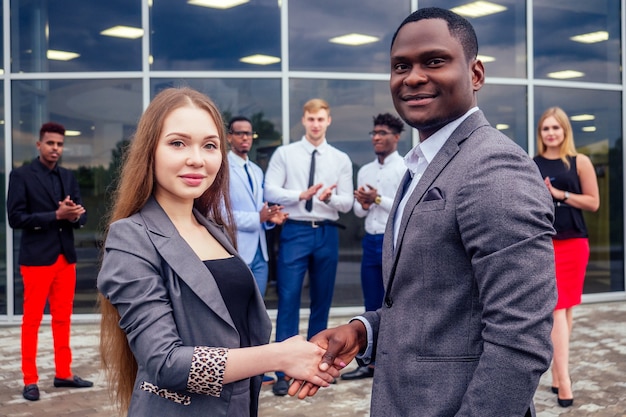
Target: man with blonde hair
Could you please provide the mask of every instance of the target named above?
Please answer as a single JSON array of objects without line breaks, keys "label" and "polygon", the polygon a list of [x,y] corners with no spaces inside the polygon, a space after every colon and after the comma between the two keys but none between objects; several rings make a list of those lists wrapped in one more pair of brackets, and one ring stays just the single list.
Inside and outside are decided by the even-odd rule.
[{"label": "man with blonde hair", "polygon": [[[308,329],[308,338],[325,329],[332,300],[338,260],[339,238],[338,225],[339,212],[347,213],[353,206],[352,164],[348,155],[329,144],[326,138],[326,132],[331,123],[330,108],[327,102],[321,99],[312,99],[304,104],[302,122],[306,132],[301,140],[278,148],[270,160],[265,179],[265,200],[281,205],[289,215],[281,231],[277,270],[278,312],[276,327],[276,340],[281,341],[298,334],[300,301],[304,276],[308,269],[310,288],[310,313]],[[284,374],[277,373],[278,380],[273,387],[274,395],[287,395],[289,383]]]}]

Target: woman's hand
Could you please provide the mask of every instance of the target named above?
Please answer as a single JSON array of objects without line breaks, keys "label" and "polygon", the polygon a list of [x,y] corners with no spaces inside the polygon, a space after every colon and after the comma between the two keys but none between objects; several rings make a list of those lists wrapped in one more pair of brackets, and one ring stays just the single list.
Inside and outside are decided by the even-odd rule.
[{"label": "woman's hand", "polygon": [[281,365],[279,371],[283,371],[286,375],[297,380],[304,380],[310,382],[315,385],[326,387],[330,385],[335,378],[339,376],[339,370],[334,367],[330,367],[324,371],[320,370],[319,365],[326,351],[317,345],[306,341],[305,337],[299,336],[294,336],[284,341],[279,343],[281,352],[283,352]]}]

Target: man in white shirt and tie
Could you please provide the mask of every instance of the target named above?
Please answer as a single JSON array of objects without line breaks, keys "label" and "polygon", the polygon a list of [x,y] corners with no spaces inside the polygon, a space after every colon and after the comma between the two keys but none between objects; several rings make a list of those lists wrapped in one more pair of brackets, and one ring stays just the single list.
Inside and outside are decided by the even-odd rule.
[{"label": "man in white shirt and tie", "polygon": [[[382,255],[384,231],[397,190],[407,169],[403,159],[397,152],[397,147],[404,124],[401,119],[389,113],[376,115],[373,119],[374,129],[370,133],[376,159],[360,168],[357,175],[357,189],[354,193],[355,200],[353,209],[356,217],[365,217],[365,234],[362,240],[361,281],[365,310],[374,311],[381,307],[384,295],[384,291],[382,267]],[[374,373],[374,363],[367,365],[359,366],[355,370],[342,374],[341,379],[346,380],[353,380],[372,377]]]},{"label": "man in white shirt and tie", "polygon": [[[298,333],[300,300],[304,276],[308,269],[310,290],[310,313],[307,337],[311,337],[327,327],[329,310],[331,305],[338,261],[339,239],[338,226],[339,212],[346,213],[353,207],[353,194],[352,164],[348,155],[329,144],[326,139],[326,131],[331,122],[329,103],[321,99],[312,99],[304,104],[302,122],[306,133],[301,140],[279,147],[271,157],[266,174],[265,185],[265,199],[283,206],[289,217],[281,231],[277,270],[278,310],[276,329],[276,341],[282,341]],[[272,389],[275,395],[287,395],[289,384],[283,373],[277,373],[278,380]]]}]

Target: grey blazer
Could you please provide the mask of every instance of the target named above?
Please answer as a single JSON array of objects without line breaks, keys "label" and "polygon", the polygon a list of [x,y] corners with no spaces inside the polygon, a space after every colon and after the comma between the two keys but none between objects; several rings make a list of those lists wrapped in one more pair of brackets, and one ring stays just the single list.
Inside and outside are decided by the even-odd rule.
[{"label": "grey blazer", "polygon": [[552,314],[556,301],[554,262],[551,238],[553,215],[552,199],[533,161],[519,146],[489,125],[482,112],[478,111],[468,117],[454,132],[431,162],[408,201],[402,217],[395,252],[393,246],[393,227],[396,210],[402,195],[402,186],[397,194],[385,234],[383,253],[383,274],[386,292],[382,309],[364,314],[372,325],[375,337],[376,372],[373,383],[371,417],[388,416],[451,417],[519,417],[535,415],[532,399],[541,375],[548,369],[551,359]]},{"label": "grey blazer", "polygon": [[[128,415],[152,417],[161,416],[245,416],[255,414],[261,382],[261,376],[229,384],[222,385],[222,377],[229,348],[240,347],[240,338],[212,274],[177,232],[174,226],[157,202],[152,197],[139,213],[111,224],[106,241],[102,265],[97,281],[99,290],[112,302],[121,315],[120,326],[126,332],[128,341],[138,364],[138,372]],[[263,300],[257,289],[256,297],[249,309],[249,326],[252,345],[268,344],[271,331],[271,322],[266,312]],[[221,228],[194,211],[195,216],[224,247],[228,252],[241,259]]]}]

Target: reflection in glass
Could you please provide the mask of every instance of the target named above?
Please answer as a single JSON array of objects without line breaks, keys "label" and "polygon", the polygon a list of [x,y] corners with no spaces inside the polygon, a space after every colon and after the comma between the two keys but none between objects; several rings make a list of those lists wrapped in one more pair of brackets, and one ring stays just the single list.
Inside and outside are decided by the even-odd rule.
[{"label": "reflection in glass", "polygon": [[[280,70],[280,12],[279,3],[275,0],[258,0],[227,9],[202,7],[181,1],[153,1],[151,9],[151,53],[153,70],[181,70],[185,71],[204,70],[238,70],[257,71]],[[256,55],[262,55],[268,58],[261,62],[259,57],[250,58]],[[247,58],[247,62],[243,62],[242,58]]]},{"label": "reflection in glass", "polygon": [[616,0],[572,1],[534,0],[534,64],[535,78],[608,83],[620,83],[621,44],[620,39],[620,2]]},{"label": "reflection in glass", "polygon": [[[389,49],[395,29],[410,12],[410,2],[405,0],[342,0],[339,5],[335,0],[320,0],[316,1],[290,1],[289,6],[289,45],[290,69],[298,71],[330,71],[372,73],[389,73]],[[338,13],[339,6],[344,12]]]},{"label": "reflection in glass", "polygon": [[51,1],[11,0],[12,72],[66,72],[89,71],[141,71],[141,38],[126,38],[105,35],[100,32],[119,25],[137,29],[141,29],[141,0],[108,0],[104,2],[89,2],[88,8],[83,0],[59,0]]},{"label": "reflection in glass", "polygon": [[[40,126],[47,121],[55,121],[62,124],[77,136],[66,135],[61,165],[73,171],[78,180],[84,205],[87,211],[88,221],[84,228],[75,231],[75,243],[78,257],[76,294],[74,305],[74,313],[93,313],[96,299],[95,279],[97,274],[99,253],[98,244],[101,239],[102,221],[109,207],[111,186],[115,179],[121,158],[123,145],[129,141],[142,110],[141,80],[40,80],[14,81],[12,89],[13,166],[17,167],[29,162],[37,156],[36,143]],[[14,247],[15,313],[21,315],[23,289],[17,258],[21,233],[15,229],[13,243]]]},{"label": "reflection in glass", "polygon": [[451,0],[419,0],[419,7],[438,7],[451,9],[467,18],[473,25],[478,39],[479,47],[479,57],[485,66],[486,77],[495,77],[522,78],[526,77],[527,48],[526,37],[526,2],[517,0],[492,0],[488,2],[498,6],[483,10],[466,7],[469,1]]},{"label": "reflection in glass", "polygon": [[528,151],[527,115],[526,109],[527,97],[525,86],[512,86],[506,85],[486,84],[477,94],[479,108],[483,111],[490,124],[495,127],[527,151]]},{"label": "reflection in glass", "polygon": [[600,209],[595,213],[583,212],[589,233],[589,240],[591,252],[585,283],[584,294],[624,290],[623,239],[623,188],[622,179],[623,165],[622,154],[623,140],[621,131],[622,121],[620,92],[562,88],[536,87],[535,92],[535,123],[545,109],[552,106],[559,106],[570,116],[577,150],[591,158],[597,173],[600,193]]}]

